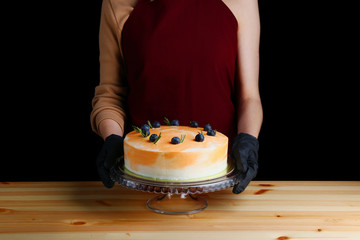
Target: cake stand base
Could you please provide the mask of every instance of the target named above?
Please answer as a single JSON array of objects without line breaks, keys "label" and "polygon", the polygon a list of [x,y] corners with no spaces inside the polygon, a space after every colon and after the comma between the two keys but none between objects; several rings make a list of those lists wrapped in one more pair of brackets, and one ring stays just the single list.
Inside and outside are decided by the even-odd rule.
[{"label": "cake stand base", "polygon": [[190,194],[185,194],[177,195],[179,194],[173,195],[175,194],[168,194],[158,195],[148,200],[146,204],[149,209],[154,212],[164,214],[192,214],[197,213],[207,208],[208,204],[207,200],[203,198],[198,196],[194,196]]}]

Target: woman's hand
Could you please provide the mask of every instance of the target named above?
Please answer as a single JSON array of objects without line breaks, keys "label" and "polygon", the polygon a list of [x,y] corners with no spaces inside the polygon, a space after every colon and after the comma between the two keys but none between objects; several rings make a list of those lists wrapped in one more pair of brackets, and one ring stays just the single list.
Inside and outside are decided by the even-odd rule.
[{"label": "woman's hand", "polygon": [[124,153],[123,146],[123,139],[120,135],[111,134],[110,136],[106,137],[102,148],[97,158],[97,163],[96,161],[99,176],[103,183],[107,188],[112,188],[114,184],[114,182],[110,177],[110,171],[111,167],[113,167],[117,159],[122,157]]},{"label": "woman's hand", "polygon": [[256,137],[249,134],[243,133],[239,133],[234,139],[231,148],[231,153],[230,157],[235,164],[235,168],[241,173],[240,179],[241,178],[240,182],[236,184],[233,188],[233,193],[238,194],[244,191],[252,179],[256,176],[258,168],[258,155],[259,143]]}]

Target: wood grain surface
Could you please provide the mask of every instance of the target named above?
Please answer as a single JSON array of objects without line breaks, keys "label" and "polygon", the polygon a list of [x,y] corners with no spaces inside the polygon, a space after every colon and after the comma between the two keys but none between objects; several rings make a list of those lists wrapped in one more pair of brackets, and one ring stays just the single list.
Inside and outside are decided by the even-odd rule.
[{"label": "wood grain surface", "polygon": [[230,189],[200,195],[208,200],[209,207],[200,213],[187,215],[164,215],[151,212],[146,207],[146,201],[155,195],[151,193],[147,193],[116,186],[111,189],[107,189],[99,182],[0,182],[0,240],[27,239],[46,240],[69,239],[118,239],[170,239],[229,239],[260,240],[264,239],[277,240],[299,239],[324,240],[344,239],[349,240],[360,240],[360,182],[348,181],[341,182],[327,181],[252,181],[244,193],[237,195],[233,194]]}]

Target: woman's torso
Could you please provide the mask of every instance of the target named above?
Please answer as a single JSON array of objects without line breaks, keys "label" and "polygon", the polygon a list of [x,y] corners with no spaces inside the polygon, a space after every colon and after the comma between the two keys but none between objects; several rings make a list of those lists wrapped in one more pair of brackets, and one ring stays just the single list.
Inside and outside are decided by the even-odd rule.
[{"label": "woman's torso", "polygon": [[166,117],[170,119],[178,119],[181,125],[188,125],[190,121],[198,121],[200,125],[211,124],[214,128],[230,137],[236,134],[234,97],[237,48],[237,23],[236,19],[228,7],[220,0],[139,0],[123,27],[121,44],[126,65],[127,79],[129,89],[128,102],[128,115],[132,125],[143,125],[147,120],[154,121],[161,121]]}]

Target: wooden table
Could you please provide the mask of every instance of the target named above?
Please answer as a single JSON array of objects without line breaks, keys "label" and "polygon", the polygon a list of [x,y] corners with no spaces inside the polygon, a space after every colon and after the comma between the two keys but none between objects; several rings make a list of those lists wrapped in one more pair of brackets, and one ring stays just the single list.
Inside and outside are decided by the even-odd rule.
[{"label": "wooden table", "polygon": [[88,239],[99,239],[103,240],[112,239],[154,239],[158,240],[187,239],[231,239],[260,240],[264,239],[277,240],[297,239],[306,240],[333,240],[337,239],[360,240],[360,182],[288,181],[253,181],[244,193],[237,195],[233,194],[230,189],[201,195],[209,201],[209,208],[199,213],[191,215],[165,215],[152,212],[146,209],[146,201],[155,194],[132,190],[117,186],[112,189],[107,189],[99,182],[6,182],[0,183],[0,240],[22,239],[27,240]]}]

